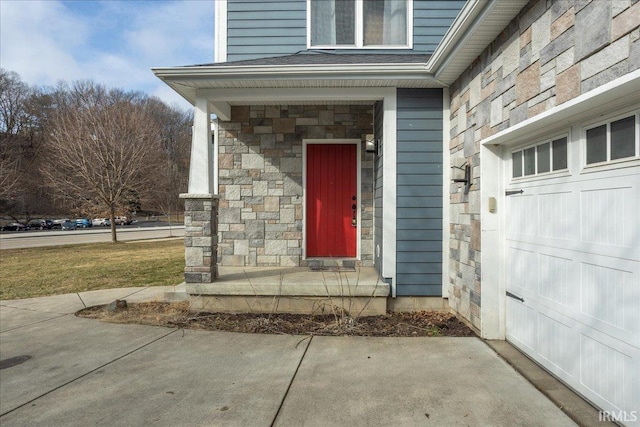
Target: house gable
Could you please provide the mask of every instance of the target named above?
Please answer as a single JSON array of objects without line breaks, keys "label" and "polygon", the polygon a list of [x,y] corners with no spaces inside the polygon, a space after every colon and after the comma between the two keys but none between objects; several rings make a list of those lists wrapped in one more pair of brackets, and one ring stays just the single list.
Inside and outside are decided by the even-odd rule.
[{"label": "house gable", "polygon": [[[307,0],[279,0],[275,1],[241,0],[219,0],[225,7],[218,5],[217,10],[219,14],[226,14],[226,31],[218,29],[216,34],[219,52],[226,48],[226,55],[221,52],[216,53],[217,62],[235,61],[293,54],[309,50],[319,50],[337,53],[414,53],[427,54],[432,53],[451,25],[465,2],[461,0],[414,0],[408,4],[413,6],[412,15],[412,39],[409,44],[410,49],[309,49],[307,38]],[[226,41],[224,47],[220,47],[222,40]]]}]

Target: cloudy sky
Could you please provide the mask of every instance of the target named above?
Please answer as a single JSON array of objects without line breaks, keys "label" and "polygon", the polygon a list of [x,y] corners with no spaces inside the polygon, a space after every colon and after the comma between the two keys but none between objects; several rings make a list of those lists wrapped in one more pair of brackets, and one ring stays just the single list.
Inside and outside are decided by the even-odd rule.
[{"label": "cloudy sky", "polygon": [[150,67],[190,65],[214,62],[214,0],[108,0],[104,1],[86,0],[63,1],[49,0],[0,0],[0,68],[17,72],[27,84],[42,86],[54,86],[60,79],[68,82],[89,79],[110,87],[141,91],[159,97],[169,104],[177,103],[183,109],[190,105],[152,74]]}]

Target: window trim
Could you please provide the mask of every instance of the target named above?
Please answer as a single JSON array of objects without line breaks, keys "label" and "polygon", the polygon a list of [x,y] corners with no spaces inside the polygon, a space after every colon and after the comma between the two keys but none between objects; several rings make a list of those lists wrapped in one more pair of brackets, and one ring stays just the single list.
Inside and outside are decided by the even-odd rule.
[{"label": "window trim", "polygon": [[[636,162],[640,161],[640,110],[636,109],[632,109],[620,114],[611,115],[604,119],[600,118],[596,121],[588,122],[582,125],[580,130],[581,148],[581,161],[582,169],[586,172],[593,169],[601,169],[610,165],[617,165],[621,163]],[[635,155],[617,159],[611,159],[611,123],[627,118],[633,116],[635,121],[634,132],[635,139],[634,143]],[[601,162],[587,163],[587,131],[601,126],[606,125],[606,153],[607,159]]]},{"label": "window trim", "polygon": [[414,0],[406,0],[407,4],[407,43],[404,45],[364,45],[364,30],[363,26],[364,14],[364,0],[352,0],[355,4],[355,45],[312,45],[311,40],[311,0],[306,0],[306,16],[307,20],[306,25],[307,49],[314,50],[321,50],[325,49],[338,50],[382,50],[380,49],[390,50],[413,49],[413,4]]},{"label": "window trim", "polygon": [[[570,145],[571,141],[569,132],[564,132],[538,141],[533,143],[519,145],[510,150],[508,159],[509,165],[509,174],[512,182],[519,182],[527,180],[567,175],[570,171],[571,159],[571,154]],[[564,138],[566,142],[567,167],[560,169],[553,170],[553,142]],[[550,170],[546,172],[538,172],[538,147],[548,143],[550,144],[550,155],[549,160]],[[535,161],[534,166],[535,174],[525,175],[524,151],[535,147]],[[522,175],[517,177],[513,177],[513,153],[522,152]]]}]

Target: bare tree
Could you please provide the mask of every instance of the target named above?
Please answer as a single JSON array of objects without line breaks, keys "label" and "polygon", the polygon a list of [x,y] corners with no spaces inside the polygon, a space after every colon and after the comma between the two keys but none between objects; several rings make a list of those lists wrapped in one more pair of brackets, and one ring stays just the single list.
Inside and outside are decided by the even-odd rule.
[{"label": "bare tree", "polygon": [[0,133],[4,138],[8,138],[12,136],[19,135],[28,122],[28,115],[26,107],[28,100],[31,95],[31,90],[27,84],[21,81],[20,77],[17,73],[0,68]]},{"label": "bare tree", "polygon": [[0,202],[4,213],[11,214],[16,206],[15,198],[22,190],[20,184],[20,154],[21,148],[19,142],[21,133],[25,123],[26,112],[25,107],[29,94],[29,87],[21,81],[18,73],[0,69]]},{"label": "bare tree", "polygon": [[48,148],[55,153],[56,159],[43,167],[43,173],[57,190],[85,203],[98,205],[108,212],[111,220],[111,233],[113,242],[117,241],[115,222],[116,213],[123,209],[130,200],[132,194],[142,198],[152,186],[157,159],[158,130],[140,94],[126,93],[119,90],[109,90],[92,82],[78,82],[58,100],[54,120],[47,140]]},{"label": "bare tree", "polygon": [[[19,222],[27,223],[34,215],[60,213],[96,216],[108,216],[112,205],[119,216],[140,208],[158,210],[171,217],[172,213],[177,214],[181,206],[178,195],[186,190],[187,181],[192,115],[176,107],[167,106],[159,99],[137,92],[125,92],[115,89],[110,90],[90,82],[77,82],[72,87],[63,82],[55,88],[41,88],[31,87],[21,81],[18,74],[0,68],[0,212]],[[145,122],[141,132],[147,132],[144,154],[145,160],[132,184],[118,192],[95,186],[101,181],[93,179],[91,185],[81,184],[82,192],[74,185],[84,181],[79,168],[70,166],[70,162],[83,158],[96,165],[111,162],[111,175],[104,175],[109,188],[113,190],[114,158],[106,158],[101,144],[110,138],[114,139],[114,126],[137,127],[131,121]],[[126,124],[117,124],[116,110],[125,115],[134,110]],[[66,181],[52,178],[64,173]],[[109,126],[113,129],[111,135],[106,130]],[[133,138],[141,138],[129,131]],[[88,140],[89,136],[102,140]],[[73,144],[81,144],[83,149]]]},{"label": "bare tree", "polygon": [[47,197],[44,195],[38,170],[42,156],[41,152],[43,131],[46,124],[47,111],[50,106],[49,97],[39,89],[30,87],[22,81],[17,73],[0,69],[0,206],[3,213],[11,216],[14,220],[28,222],[32,213],[44,211],[47,204]]},{"label": "bare tree", "polygon": [[181,205],[179,194],[187,190],[189,159],[191,140],[191,132],[192,114],[181,110],[176,107],[170,107],[157,98],[149,98],[147,102],[149,110],[155,119],[160,133],[158,151],[159,149],[158,166],[155,170],[156,174],[150,206],[160,211],[167,216],[170,226],[172,213],[177,215]]},{"label": "bare tree", "polygon": [[8,154],[5,146],[4,145],[0,147],[0,200],[5,202],[13,196],[18,188],[19,181],[17,169],[17,161]]}]

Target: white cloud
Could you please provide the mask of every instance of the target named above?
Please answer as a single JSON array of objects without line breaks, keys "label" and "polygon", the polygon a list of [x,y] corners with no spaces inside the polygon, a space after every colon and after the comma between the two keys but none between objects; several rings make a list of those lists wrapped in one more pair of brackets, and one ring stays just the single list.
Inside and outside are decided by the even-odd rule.
[{"label": "white cloud", "polygon": [[65,13],[64,7],[58,2],[0,2],[0,31],[1,63],[2,67],[19,73],[26,82],[51,85],[61,79],[80,78],[79,67],[72,52],[81,48],[89,30],[86,24]]},{"label": "white cloud", "polygon": [[33,85],[55,85],[60,79],[69,82],[86,79],[127,90],[139,90],[159,97],[169,103],[176,102],[185,109],[188,103],[153,75],[150,69],[157,66],[174,66],[213,62],[214,1],[156,1],[152,2],[124,1],[90,1],[66,2],[47,0],[43,1],[0,1],[0,67],[19,73],[24,81]]}]

